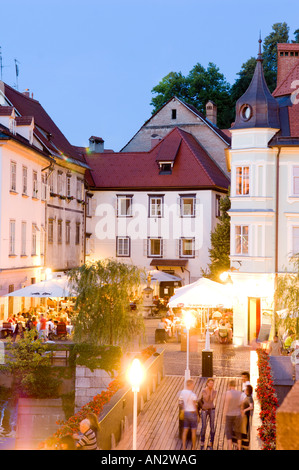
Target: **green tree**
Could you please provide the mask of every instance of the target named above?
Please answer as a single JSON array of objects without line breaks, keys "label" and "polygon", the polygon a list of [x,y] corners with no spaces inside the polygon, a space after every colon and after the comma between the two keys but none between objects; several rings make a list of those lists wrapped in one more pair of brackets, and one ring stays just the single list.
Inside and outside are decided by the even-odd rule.
[{"label": "green tree", "polygon": [[152,93],[156,94],[156,96],[152,98],[151,104],[154,108],[153,113],[154,113],[159,109],[170,99],[174,96],[184,101],[188,99],[188,89],[189,87],[187,79],[183,76],[181,72],[171,72],[163,78],[152,90]]},{"label": "green tree", "polygon": [[144,327],[143,318],[137,311],[130,311],[129,302],[131,293],[135,291],[140,283],[141,273],[137,267],[128,265],[110,260],[100,260],[90,264],[86,264],[70,272],[69,276],[70,282],[77,294],[75,309],[78,313],[74,320],[74,341],[80,343],[88,342],[94,345],[124,345],[129,343],[133,337],[142,332]]},{"label": "green tree", "polygon": [[211,247],[209,251],[211,263],[208,266],[208,270],[202,274],[219,283],[219,277],[221,273],[227,271],[230,267],[230,261],[229,257],[230,249],[230,217],[228,212],[231,206],[229,196],[227,195],[220,199],[220,214],[219,221],[211,235]]},{"label": "green tree", "polygon": [[51,366],[48,344],[43,343],[40,339],[36,339],[36,331],[32,330],[24,333],[24,337],[15,343],[7,343],[7,358],[5,365],[0,366],[2,371],[12,374],[14,378],[14,386],[20,395],[35,398],[48,398],[58,396],[58,389],[61,382],[60,371]]},{"label": "green tree", "polygon": [[230,95],[230,86],[215,64],[209,63],[206,70],[199,62],[193,68],[186,77],[180,73],[171,72],[166,76],[152,89],[152,93],[156,95],[152,99],[151,104],[154,108],[153,113],[159,109],[170,99],[175,96],[188,104],[192,105],[205,115],[205,107],[207,102],[211,100],[217,105],[218,111],[218,127],[231,127],[232,111]]},{"label": "green tree", "polygon": [[[284,22],[282,23],[277,23],[273,24],[271,33],[264,38],[262,51],[264,75],[270,91],[273,92],[276,87],[277,67],[277,43],[289,43],[289,26]],[[241,97],[248,87],[252,78],[255,69],[256,61],[256,57],[252,57],[243,64],[239,73],[237,74],[239,77],[232,86],[231,90],[233,103],[235,104],[237,100]],[[299,42],[299,31],[298,29],[294,32],[295,40],[291,42]]]},{"label": "green tree", "polygon": [[287,330],[295,330],[298,338],[299,338],[299,259],[294,257],[293,262],[294,269],[292,273],[285,271],[285,273],[279,275],[277,279],[275,294],[275,301],[276,311],[285,310],[285,314],[281,317],[276,316],[276,320],[275,324],[278,326],[282,325]]}]

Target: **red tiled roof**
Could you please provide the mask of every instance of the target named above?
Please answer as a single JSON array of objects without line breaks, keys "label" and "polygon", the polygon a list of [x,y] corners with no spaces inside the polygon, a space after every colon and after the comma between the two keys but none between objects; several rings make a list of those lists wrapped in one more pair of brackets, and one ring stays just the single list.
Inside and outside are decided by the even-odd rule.
[{"label": "red tiled roof", "polygon": [[12,106],[0,106],[0,115],[3,116],[11,116],[13,112],[14,107]]},{"label": "red tiled roof", "polygon": [[60,130],[37,100],[33,99],[4,83],[4,93],[6,97],[12,105],[18,112],[22,116],[33,116],[34,118],[35,127],[34,131],[37,136],[42,142],[51,152],[69,157],[79,161],[85,163],[83,156],[78,153],[75,147],[70,144],[69,142]]},{"label": "red tiled roof", "polygon": [[[92,171],[87,171],[87,180],[91,187],[102,189],[137,189],[154,188],[158,189],[175,188],[218,188],[227,189],[229,185],[229,180],[222,171],[192,135],[178,128],[174,128],[161,142],[148,152],[139,152],[129,153],[123,152],[107,154],[98,153],[98,154],[85,155],[86,161]],[[166,149],[174,148],[180,140],[179,147],[171,175],[159,174],[159,168],[157,162],[157,157],[162,147]]]},{"label": "red tiled roof", "polygon": [[31,116],[22,116],[20,117],[16,117],[15,122],[16,120],[16,125],[18,126],[31,125],[34,118]]}]

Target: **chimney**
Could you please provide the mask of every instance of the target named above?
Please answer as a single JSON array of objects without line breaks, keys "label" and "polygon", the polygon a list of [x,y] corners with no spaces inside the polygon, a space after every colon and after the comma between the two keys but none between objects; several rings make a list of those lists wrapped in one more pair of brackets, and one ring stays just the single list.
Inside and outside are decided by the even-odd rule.
[{"label": "chimney", "polygon": [[217,107],[215,103],[213,101],[209,100],[206,105],[206,117],[213,125],[217,126]]},{"label": "chimney", "polygon": [[24,95],[29,98],[30,98],[30,92],[28,88],[24,90],[26,91],[23,92],[23,96]]},{"label": "chimney", "polygon": [[95,153],[103,153],[104,151],[104,141],[101,137],[91,136],[89,139],[89,148],[90,152]]},{"label": "chimney", "polygon": [[277,87],[282,83],[289,73],[298,62],[299,58],[299,43],[281,43],[277,45]]}]

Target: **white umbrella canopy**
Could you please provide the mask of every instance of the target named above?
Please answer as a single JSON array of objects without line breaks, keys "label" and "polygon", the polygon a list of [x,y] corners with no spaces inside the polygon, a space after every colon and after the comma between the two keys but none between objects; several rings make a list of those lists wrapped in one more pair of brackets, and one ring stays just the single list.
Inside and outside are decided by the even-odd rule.
[{"label": "white umbrella canopy", "polygon": [[51,297],[55,298],[60,297],[75,297],[76,293],[73,291],[69,285],[67,276],[62,276],[64,277],[42,281],[38,283],[30,285],[18,290],[11,292],[5,296],[22,297],[35,297],[44,298]]},{"label": "white umbrella canopy", "polygon": [[147,273],[150,274],[152,282],[153,281],[163,282],[172,281],[181,281],[181,279],[180,277],[169,274],[162,271],[156,270],[152,270]]},{"label": "white umbrella canopy", "polygon": [[199,280],[191,284],[182,287],[177,290],[174,296],[171,297],[168,304],[171,309],[178,306],[187,307],[200,307],[215,308],[222,305],[225,308],[231,308],[233,304],[233,297],[230,289],[223,285],[205,278],[200,278]]}]

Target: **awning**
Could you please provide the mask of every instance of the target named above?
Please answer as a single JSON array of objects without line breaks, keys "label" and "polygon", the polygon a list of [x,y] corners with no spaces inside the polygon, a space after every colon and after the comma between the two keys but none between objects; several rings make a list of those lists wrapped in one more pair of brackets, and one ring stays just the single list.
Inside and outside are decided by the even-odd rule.
[{"label": "awning", "polygon": [[180,277],[169,274],[162,271],[156,270],[152,270],[147,273],[151,275],[151,281],[166,282],[178,282],[183,280]]},{"label": "awning", "polygon": [[183,267],[187,266],[188,262],[188,260],[182,259],[152,259],[150,266],[154,266],[159,267],[159,266],[164,267]]}]

